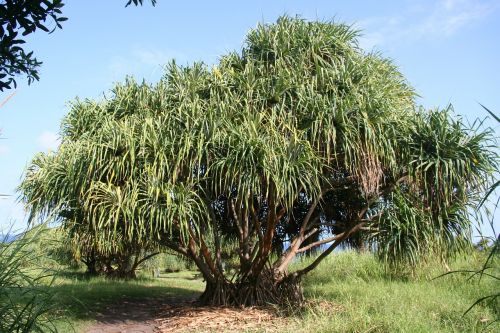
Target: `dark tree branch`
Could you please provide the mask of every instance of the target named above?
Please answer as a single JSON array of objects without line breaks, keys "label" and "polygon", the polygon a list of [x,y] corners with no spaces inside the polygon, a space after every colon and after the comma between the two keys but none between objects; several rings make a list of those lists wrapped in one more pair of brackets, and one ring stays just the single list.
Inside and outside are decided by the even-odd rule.
[{"label": "dark tree branch", "polygon": [[358,231],[366,224],[362,222],[355,225],[355,226],[341,234],[342,236],[336,239],[333,244],[330,245],[329,248],[322,253],[308,266],[303,269],[296,272],[293,274],[297,277],[300,277],[306,274],[318,266],[321,261],[325,258],[340,244],[345,240]]}]

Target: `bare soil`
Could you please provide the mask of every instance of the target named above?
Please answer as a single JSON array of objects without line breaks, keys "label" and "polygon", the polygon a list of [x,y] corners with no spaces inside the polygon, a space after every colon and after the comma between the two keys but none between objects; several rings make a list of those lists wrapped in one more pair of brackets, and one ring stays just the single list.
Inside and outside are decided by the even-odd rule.
[{"label": "bare soil", "polygon": [[157,314],[162,307],[173,300],[141,299],[125,299],[120,302],[108,306],[101,311],[95,314],[96,323],[85,330],[85,333],[150,333],[157,332],[155,319],[157,318]]},{"label": "bare soil", "polygon": [[161,333],[184,332],[236,332],[258,330],[262,332],[278,332],[286,323],[286,319],[278,315],[275,309],[271,307],[253,307],[239,308],[200,306],[192,299],[153,299],[127,299],[107,307],[95,315],[97,323],[88,327],[85,333]]}]

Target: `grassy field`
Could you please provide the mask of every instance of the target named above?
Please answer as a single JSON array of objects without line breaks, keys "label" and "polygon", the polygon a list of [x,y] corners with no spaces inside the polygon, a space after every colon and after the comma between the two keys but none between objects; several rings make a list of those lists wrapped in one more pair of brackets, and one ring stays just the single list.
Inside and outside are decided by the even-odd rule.
[{"label": "grassy field", "polygon": [[[443,273],[444,269],[435,264],[422,267],[418,275],[411,277],[392,277],[387,275],[380,264],[370,255],[361,255],[351,252],[331,257],[322,267],[305,280],[305,290],[308,297],[327,300],[338,304],[338,310],[333,312],[310,310],[305,316],[305,320],[301,325],[301,330],[320,332],[464,332],[497,331],[500,326],[493,324],[487,327],[498,314],[500,310],[498,303],[483,307],[477,307],[464,317],[463,314],[475,300],[498,289],[493,279],[483,279],[479,285],[478,280],[467,280],[467,276],[458,274],[432,279]],[[450,266],[454,269],[478,267],[481,262],[480,256],[472,256],[467,259],[458,260]]]},{"label": "grassy field", "polygon": [[[423,267],[413,276],[402,274],[396,277],[388,275],[372,255],[344,252],[332,256],[304,281],[304,290],[308,300],[313,302],[305,310],[292,316],[285,330],[291,332],[498,332],[500,326],[492,320],[497,318],[500,310],[499,304],[487,304],[476,307],[464,317],[463,314],[476,299],[493,291],[498,288],[493,280],[484,277],[479,284],[477,279],[467,280],[467,275],[456,274],[434,279],[445,271],[438,265],[433,263]],[[203,281],[193,272],[162,273],[159,278],[143,277],[133,281],[112,281],[101,278],[86,279],[81,273],[70,272],[58,275],[52,286],[57,293],[57,300],[63,319],[58,321],[58,327],[62,333],[74,329],[78,333],[95,321],[96,313],[108,306],[125,299],[196,297],[203,288]],[[478,267],[483,259],[479,253],[449,264],[453,269]]]}]

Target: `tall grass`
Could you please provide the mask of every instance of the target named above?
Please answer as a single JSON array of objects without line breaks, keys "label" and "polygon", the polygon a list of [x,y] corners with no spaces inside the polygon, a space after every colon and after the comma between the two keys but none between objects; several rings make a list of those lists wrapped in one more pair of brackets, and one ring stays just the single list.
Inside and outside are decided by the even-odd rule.
[{"label": "tall grass", "polygon": [[37,254],[30,249],[30,245],[40,237],[40,232],[35,231],[30,233],[23,233],[16,241],[8,242],[4,239],[0,241],[0,332],[55,332],[56,328],[53,323],[54,313],[48,316],[49,311],[54,309],[53,294],[47,286],[50,275],[48,271],[36,267]]},{"label": "tall grass", "polygon": [[[469,279],[469,274],[456,274],[434,279],[447,271],[439,261],[422,264],[415,274],[389,274],[371,253],[360,254],[350,250],[330,256],[321,267],[305,279],[305,291],[307,299],[327,303],[321,307],[313,306],[304,313],[290,331],[299,332],[497,332],[500,327],[494,320],[500,308],[498,302],[480,304],[464,316],[464,313],[474,301],[486,292],[496,289],[496,280],[483,276],[480,285],[478,279]],[[472,252],[466,256],[449,263],[451,269],[459,269],[475,267],[480,268],[487,254],[476,252]],[[296,266],[306,263],[297,262]]]}]

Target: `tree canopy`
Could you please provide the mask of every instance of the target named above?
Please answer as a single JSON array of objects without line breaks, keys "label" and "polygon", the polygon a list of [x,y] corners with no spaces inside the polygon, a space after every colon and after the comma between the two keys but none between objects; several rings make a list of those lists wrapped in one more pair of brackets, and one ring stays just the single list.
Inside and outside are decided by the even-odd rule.
[{"label": "tree canopy", "polygon": [[[212,68],[198,62],[184,68],[172,62],[167,66],[165,76],[156,84],[138,83],[130,79],[116,86],[105,100],[75,100],[61,127],[62,144],[56,152],[38,154],[31,163],[20,187],[22,198],[31,212],[31,219],[54,213],[65,227],[77,233],[90,235],[100,251],[111,251],[124,244],[141,247],[153,243],[165,246],[194,261],[208,284],[201,300],[215,304],[249,304],[301,302],[300,280],[338,246],[355,240],[371,247],[390,263],[414,262],[428,254],[449,255],[467,244],[470,225],[467,211],[487,184],[496,163],[491,132],[465,126],[461,120],[453,117],[451,108],[426,111],[415,106],[415,92],[392,62],[379,54],[364,52],[357,44],[357,33],[348,25],[330,22],[313,22],[284,16],[273,24],[262,24],[248,33],[243,50],[224,55]],[[317,255],[311,264],[296,271],[289,271],[289,265],[295,257],[315,249]],[[238,264],[234,273],[225,267],[224,245],[233,243]]]}]

